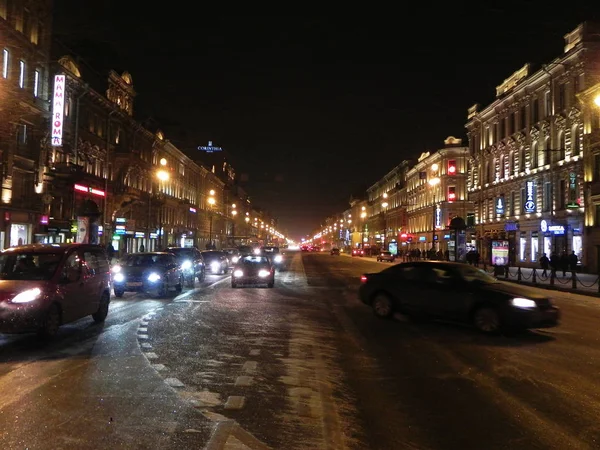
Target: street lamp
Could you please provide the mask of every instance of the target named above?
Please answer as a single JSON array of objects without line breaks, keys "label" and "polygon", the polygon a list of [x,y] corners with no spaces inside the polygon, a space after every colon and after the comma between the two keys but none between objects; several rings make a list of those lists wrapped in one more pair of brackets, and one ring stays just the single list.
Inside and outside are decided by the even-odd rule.
[{"label": "street lamp", "polygon": [[214,196],[215,195],[215,191],[211,189],[209,192],[209,196],[207,201],[209,205],[209,238],[208,242],[209,248],[212,248],[212,238],[213,216],[213,208],[216,203],[216,200]]},{"label": "street lamp", "polygon": [[362,206],[361,211],[362,209],[360,216],[363,221],[362,224],[361,243],[361,247],[364,251],[364,244],[365,224],[365,219],[367,215],[365,206]]},{"label": "street lamp", "polygon": [[235,220],[238,213],[237,208],[236,210],[236,205],[235,203],[231,205],[232,211],[231,210],[232,218],[232,227],[231,231],[232,237],[232,245],[235,246]]},{"label": "street lamp", "polygon": [[381,205],[383,209],[383,218],[384,226],[382,242],[382,251],[385,250],[385,246],[387,238],[387,219],[386,215],[387,211],[388,203],[385,199],[387,199],[388,195],[389,194],[385,193],[383,195],[384,200]]},{"label": "street lamp", "polygon": [[[156,190],[152,189],[148,198],[148,212],[147,235],[147,244],[148,246],[147,251],[150,251],[151,235],[150,227],[151,217],[151,211],[152,197],[153,195],[158,199],[160,195],[160,186],[156,186]],[[170,179],[170,175],[168,170],[162,169],[158,169],[154,175],[159,182],[166,182]],[[158,229],[158,246],[160,249],[162,242],[162,227],[161,212],[159,208],[157,208],[157,216],[159,224]],[[164,167],[167,163],[166,159],[162,158],[160,161],[160,165]],[[154,179],[152,179],[151,183],[153,187],[155,184]],[[157,202],[157,206],[160,206],[158,200]]]}]

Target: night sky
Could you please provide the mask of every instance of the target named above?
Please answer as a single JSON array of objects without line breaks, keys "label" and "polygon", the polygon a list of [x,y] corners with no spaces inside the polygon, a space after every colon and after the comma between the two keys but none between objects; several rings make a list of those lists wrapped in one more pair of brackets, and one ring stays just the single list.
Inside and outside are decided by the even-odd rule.
[{"label": "night sky", "polygon": [[326,17],[222,16],[197,8],[149,9],[146,2],[55,0],[55,38],[85,60],[84,73],[105,75],[109,69],[131,72],[136,92],[135,115],[140,121],[150,118],[168,132],[166,136],[186,152],[210,140],[232,153],[237,171],[249,176],[244,185],[256,205],[269,209],[280,221],[280,228],[296,239],[314,229],[325,216],[345,210],[351,194],[363,190],[404,159],[441,147],[449,134],[466,139],[464,129],[467,108],[476,102],[485,105],[494,100],[495,87],[525,63],[539,64],[548,62],[563,53],[563,36],[583,20],[599,19],[595,11],[574,8],[575,1],[558,9],[547,2],[518,2],[513,6],[440,9],[433,1],[421,9],[380,10],[375,13]]}]

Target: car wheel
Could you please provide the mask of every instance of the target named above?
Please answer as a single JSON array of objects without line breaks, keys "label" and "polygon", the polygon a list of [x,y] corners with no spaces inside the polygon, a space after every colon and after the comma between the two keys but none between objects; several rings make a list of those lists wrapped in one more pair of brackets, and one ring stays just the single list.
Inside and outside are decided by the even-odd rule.
[{"label": "car wheel", "polygon": [[114,291],[114,293],[115,297],[120,298],[122,298],[124,294],[124,290],[115,288]]},{"label": "car wheel", "polygon": [[188,277],[186,282],[186,286],[189,287],[193,288],[195,285],[195,277],[193,274]]},{"label": "car wheel", "polygon": [[232,288],[237,288],[238,286],[238,284],[234,282],[232,282],[231,285]]},{"label": "car wheel", "polygon": [[501,323],[500,316],[498,312],[495,308],[487,306],[482,306],[477,309],[473,314],[473,323],[477,329],[481,332],[488,334],[494,334],[499,332],[501,328]]},{"label": "car wheel", "polygon": [[104,322],[108,314],[110,300],[109,295],[105,293],[102,295],[99,306],[98,311],[91,316],[96,323],[100,323]]},{"label": "car wheel", "polygon": [[202,283],[205,279],[205,270],[202,270],[200,274],[199,276],[198,274],[198,278],[197,276],[199,282]]},{"label": "car wheel", "polygon": [[393,313],[393,303],[389,295],[382,293],[377,293],[373,298],[371,303],[373,310],[374,314],[378,317],[382,318],[386,318],[390,317]]},{"label": "car wheel", "polygon": [[52,304],[46,314],[44,318],[40,328],[38,331],[38,336],[43,337],[50,338],[56,336],[61,323],[61,313],[59,308],[57,304]]},{"label": "car wheel", "polygon": [[269,288],[273,288],[274,286],[274,280],[270,282],[267,284],[268,289]]},{"label": "car wheel", "polygon": [[162,283],[158,289],[157,290],[157,297],[162,298],[166,297],[167,295],[167,287],[166,283]]}]

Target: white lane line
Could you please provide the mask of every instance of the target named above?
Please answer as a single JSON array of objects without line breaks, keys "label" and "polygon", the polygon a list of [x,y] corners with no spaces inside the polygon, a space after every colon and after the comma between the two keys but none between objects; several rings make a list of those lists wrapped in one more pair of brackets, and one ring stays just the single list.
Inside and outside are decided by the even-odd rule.
[{"label": "white lane line", "polygon": [[137,338],[141,340],[145,340],[149,339],[149,336],[147,334],[138,334]]},{"label": "white lane line", "polygon": [[250,349],[249,355],[252,356],[256,356],[260,355],[261,350],[259,349],[252,349],[251,351]]},{"label": "white lane line", "polygon": [[[161,364],[151,364],[151,366],[154,370],[159,371],[163,371],[167,369],[165,365]],[[173,386],[176,387],[182,387],[183,385],[183,384],[180,386]]]},{"label": "white lane line", "polygon": [[243,386],[243,387],[251,385],[253,381],[253,377],[247,376],[238,376],[234,384],[236,386]]},{"label": "white lane line", "polygon": [[139,333],[147,333],[147,327],[139,327],[137,331]]},{"label": "white lane line", "polygon": [[145,357],[149,360],[156,359],[158,359],[158,355],[156,353],[152,352],[146,352],[148,353],[144,353]]},{"label": "white lane line", "polygon": [[226,410],[239,410],[243,408],[245,403],[245,397],[243,396],[229,396],[224,406],[225,411]]},{"label": "white lane line", "polygon": [[179,379],[175,378],[167,378],[163,381],[167,384],[172,387],[180,388],[185,386]]},{"label": "white lane line", "polygon": [[242,369],[243,371],[247,373],[253,373],[256,371],[258,363],[255,361],[247,361],[243,364]]},{"label": "white lane line", "polygon": [[151,349],[152,347],[152,345],[148,343],[143,343],[140,345],[142,349]]},{"label": "white lane line", "polygon": [[203,287],[195,288],[191,290],[179,295],[180,296],[175,297],[174,301],[178,301],[186,298],[196,293],[197,293],[198,290],[211,288],[225,281],[230,281],[230,277],[229,276],[225,276],[225,277],[217,281]]}]

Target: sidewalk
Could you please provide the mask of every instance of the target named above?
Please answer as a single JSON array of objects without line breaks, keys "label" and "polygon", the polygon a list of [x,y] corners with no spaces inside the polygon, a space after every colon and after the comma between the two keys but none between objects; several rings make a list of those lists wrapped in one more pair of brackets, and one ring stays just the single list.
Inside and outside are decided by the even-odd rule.
[{"label": "sidewalk", "polygon": [[[521,274],[519,278],[519,267],[510,267],[508,277],[504,274],[496,276],[499,280],[519,283],[538,287],[542,288],[558,290],[568,292],[581,293],[587,295],[600,296],[599,275],[584,273],[575,273],[575,288],[573,288],[573,278],[571,272],[567,272],[565,277],[563,277],[563,272],[559,270],[556,274],[553,285],[552,283],[549,269],[546,277],[542,277],[543,270],[539,268],[535,268],[535,281],[533,278],[533,268],[520,268]],[[385,265],[396,264],[406,261],[399,257],[394,263],[388,263],[384,262],[380,263]],[[484,270],[493,275],[494,270],[493,266],[487,266]],[[365,256],[360,258],[375,262],[376,257]],[[343,256],[352,257],[350,254],[342,253]],[[484,265],[480,263],[479,268],[484,269]]]}]

